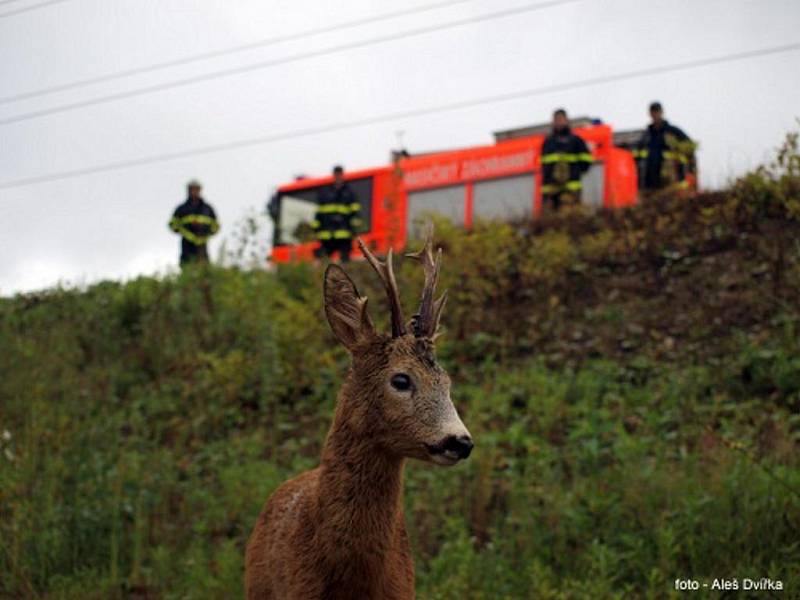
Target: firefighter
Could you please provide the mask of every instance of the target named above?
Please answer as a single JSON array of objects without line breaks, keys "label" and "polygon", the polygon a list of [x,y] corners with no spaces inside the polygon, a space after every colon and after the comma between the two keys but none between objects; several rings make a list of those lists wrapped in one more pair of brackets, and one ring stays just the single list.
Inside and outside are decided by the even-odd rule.
[{"label": "firefighter", "polygon": [[344,171],[342,167],[337,165],[333,170],[334,181],[332,185],[324,188],[320,192],[318,198],[318,207],[311,225],[321,246],[314,253],[319,258],[325,256],[332,257],[333,253],[338,253],[341,262],[348,262],[350,257],[352,242],[355,232],[361,225],[361,207],[354,193],[344,178]]},{"label": "firefighter", "polygon": [[219,230],[219,225],[214,211],[210,204],[206,203],[201,195],[202,187],[199,181],[193,179],[187,185],[187,199],[176,208],[169,223],[170,229],[181,235],[181,248],[180,263],[182,267],[193,262],[208,262],[207,240]]},{"label": "firefighter", "polygon": [[694,171],[694,152],[696,145],[681,129],[671,124],[663,118],[663,108],[660,102],[654,102],[648,107],[652,121],[642,136],[634,150],[634,156],[638,162],[640,187],[646,194],[672,186],[682,189],[688,188],[687,175]]},{"label": "firefighter", "polygon": [[593,158],[584,140],[571,132],[566,111],[558,108],[553,114],[553,124],[552,133],[544,140],[541,159],[543,175],[542,193],[545,206],[557,212],[562,205],[579,204],[582,186],[581,177],[591,166]]}]

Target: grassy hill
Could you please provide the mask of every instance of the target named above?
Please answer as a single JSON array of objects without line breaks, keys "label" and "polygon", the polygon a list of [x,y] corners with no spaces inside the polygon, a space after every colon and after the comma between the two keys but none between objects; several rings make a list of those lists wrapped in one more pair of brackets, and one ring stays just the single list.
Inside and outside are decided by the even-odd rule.
[{"label": "grassy hill", "polygon": [[[466,234],[440,223],[437,236],[446,252],[442,284],[451,292],[439,354],[454,379],[453,397],[478,446],[468,462],[448,470],[415,463],[407,471],[406,502],[421,599],[586,598],[673,598],[676,577],[780,578],[789,597],[800,597],[800,243],[800,161],[791,141],[775,163],[748,176],[727,191],[690,200],[665,196],[630,210],[598,215],[572,214],[533,223],[488,223]],[[215,269],[125,283],[101,283],[84,290],[59,289],[0,300],[0,592],[2,598],[241,598],[243,546],[263,502],[281,481],[315,465],[347,360],[328,330],[321,313],[321,269],[298,264],[270,272]],[[384,296],[366,265],[354,264],[350,270],[371,299],[372,314],[386,325]],[[422,279],[417,266],[403,263],[397,275],[408,307],[414,306]]]}]

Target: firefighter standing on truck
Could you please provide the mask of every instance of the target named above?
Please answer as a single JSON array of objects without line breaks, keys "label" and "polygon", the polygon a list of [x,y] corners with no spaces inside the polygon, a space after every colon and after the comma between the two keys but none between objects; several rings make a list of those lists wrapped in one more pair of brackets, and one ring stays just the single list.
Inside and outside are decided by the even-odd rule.
[{"label": "firefighter standing on truck", "polygon": [[582,187],[581,177],[591,166],[593,158],[584,140],[572,133],[566,111],[558,108],[553,114],[553,126],[551,134],[543,142],[541,161],[543,176],[542,192],[544,205],[557,212],[562,205],[579,204]]},{"label": "firefighter standing on truck", "polygon": [[682,189],[688,188],[687,175],[694,172],[694,152],[696,145],[681,129],[669,123],[663,116],[663,108],[660,102],[653,102],[648,109],[652,120],[633,152],[638,164],[640,187],[645,193],[652,192],[672,186]]},{"label": "firefighter standing on truck", "polygon": [[325,256],[331,257],[335,253],[339,254],[340,261],[344,263],[349,261],[354,234],[361,225],[361,207],[353,191],[344,179],[344,171],[342,167],[337,165],[333,170],[334,181],[332,185],[324,188],[320,192],[318,198],[318,205],[312,227],[321,246],[314,252],[318,258]]},{"label": "firefighter standing on truck", "polygon": [[180,263],[182,267],[193,262],[208,262],[207,240],[219,230],[219,225],[214,211],[210,204],[206,203],[201,195],[202,187],[199,181],[191,180],[187,185],[187,199],[176,208],[169,223],[170,229],[181,235],[181,248]]}]

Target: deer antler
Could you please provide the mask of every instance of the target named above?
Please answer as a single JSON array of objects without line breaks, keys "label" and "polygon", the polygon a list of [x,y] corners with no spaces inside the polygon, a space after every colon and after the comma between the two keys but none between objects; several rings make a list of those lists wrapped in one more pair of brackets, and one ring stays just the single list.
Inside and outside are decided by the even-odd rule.
[{"label": "deer antler", "polygon": [[387,255],[386,261],[382,262],[375,257],[366,246],[363,241],[359,238],[358,243],[363,254],[382,280],[389,300],[391,312],[392,334],[393,337],[400,337],[406,334],[398,290],[393,270],[393,254],[391,248]]},{"label": "deer antler", "polygon": [[447,299],[447,291],[438,300],[434,301],[435,290],[438,280],[442,251],[439,247],[434,260],[433,247],[433,223],[428,228],[425,244],[422,249],[415,253],[409,253],[405,256],[421,261],[424,271],[424,284],[419,311],[413,320],[414,336],[419,337],[426,337],[431,338],[435,335],[441,313]]}]

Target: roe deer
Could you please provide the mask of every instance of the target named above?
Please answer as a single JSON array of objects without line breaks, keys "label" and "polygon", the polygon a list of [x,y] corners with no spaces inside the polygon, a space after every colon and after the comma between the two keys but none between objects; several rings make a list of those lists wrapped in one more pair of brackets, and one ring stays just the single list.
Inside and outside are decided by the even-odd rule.
[{"label": "roe deer", "polygon": [[418,259],[424,268],[425,280],[420,309],[407,325],[404,321],[393,270],[391,250],[385,262],[378,261],[359,239],[360,248],[383,282],[391,309],[391,336],[377,333],[367,311],[367,303],[343,269],[335,264],[327,267],[324,279],[324,308],[334,336],[350,351],[352,363],[338,396],[334,419],[322,451],[320,466],[282,484],[266,502],[247,544],[245,582],[247,598],[251,600],[396,600],[414,599],[414,569],[402,506],[403,472],[407,457],[450,466],[468,457],[474,445],[450,398],[450,380],[434,356],[434,339],[447,295],[433,301],[442,251],[434,258],[430,232],[422,250],[409,256]]}]

